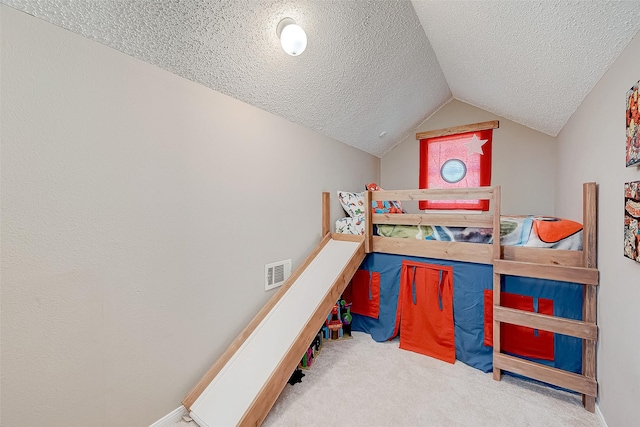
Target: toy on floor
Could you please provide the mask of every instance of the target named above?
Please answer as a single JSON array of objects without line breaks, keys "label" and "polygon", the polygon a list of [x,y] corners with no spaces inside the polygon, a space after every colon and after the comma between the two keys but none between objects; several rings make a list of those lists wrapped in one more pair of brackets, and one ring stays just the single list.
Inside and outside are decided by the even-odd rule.
[{"label": "toy on floor", "polygon": [[340,304],[342,311],[343,335],[351,336],[351,321],[352,323],[351,307],[352,303],[348,303],[344,300],[340,300]]},{"label": "toy on floor", "polygon": [[310,368],[312,366],[314,359],[314,355],[313,346],[312,346],[307,349],[307,350],[303,356],[303,357],[299,365],[299,368],[306,369]]},{"label": "toy on floor", "polygon": [[329,341],[333,341],[347,338],[351,338],[351,326],[352,316],[350,311],[351,303],[347,304],[345,300],[341,299],[335,304],[328,316],[324,328],[324,338]]},{"label": "toy on floor", "polygon": [[347,303],[343,298],[334,305],[325,322],[306,351],[303,355],[297,369],[310,369],[325,340],[334,341],[347,338],[351,338],[351,327],[352,317],[350,309],[352,303]]},{"label": "toy on floor", "polygon": [[299,368],[296,368],[295,370],[288,381],[289,385],[294,385],[302,381],[302,377],[306,376],[305,375]]},{"label": "toy on floor", "polygon": [[351,327],[352,317],[350,309],[352,303],[346,303],[345,299],[340,299],[334,306],[328,316],[324,324],[306,351],[303,355],[297,369],[310,369],[325,340],[334,341],[347,338],[351,338]]},{"label": "toy on floor", "polygon": [[342,321],[340,317],[340,308],[339,304],[335,304],[327,319],[326,323],[329,333],[328,340],[337,340],[341,338],[343,334],[343,325]]},{"label": "toy on floor", "polygon": [[297,368],[304,369],[309,369],[312,365],[316,356],[320,351],[322,347],[323,343],[323,339],[324,333],[322,328],[316,335],[313,341],[303,356]]},{"label": "toy on floor", "polygon": [[323,344],[323,333],[322,328],[316,335],[313,342],[312,341],[312,346],[315,354],[319,353],[322,348]]}]

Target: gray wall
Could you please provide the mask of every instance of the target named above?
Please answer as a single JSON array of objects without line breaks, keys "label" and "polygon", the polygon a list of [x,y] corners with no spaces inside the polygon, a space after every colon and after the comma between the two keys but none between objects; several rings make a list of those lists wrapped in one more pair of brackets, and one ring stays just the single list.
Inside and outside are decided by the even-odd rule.
[{"label": "gray wall", "polygon": [[379,159],[37,19],[1,5],[1,219],[2,426],[101,426],[148,425],[178,407],[183,397],[272,294],[264,292],[264,263],[290,258],[298,266],[320,240],[322,191],[331,191],[333,218],[343,216],[334,191],[360,189],[364,183],[379,180]]},{"label": "gray wall", "polygon": [[597,373],[599,384],[599,407],[609,427],[619,427],[638,425],[638,408],[640,389],[640,344],[638,328],[640,324],[640,264],[623,256],[624,182],[640,181],[640,166],[625,168],[625,107],[626,93],[640,78],[640,36],[636,36],[611,67],[558,135],[558,159],[556,203],[558,213],[563,216],[582,217],[581,194],[578,190],[583,182],[594,181],[599,184],[598,265],[600,273],[600,284],[598,292],[598,308],[599,340],[597,352]]},{"label": "gray wall", "polygon": [[381,159],[381,186],[386,189],[418,188],[419,164],[419,142],[415,138],[415,133],[455,126],[492,120],[500,120],[500,128],[494,130],[492,145],[492,185],[500,185],[502,193],[502,212],[508,214],[537,214],[554,215],[555,150],[555,142],[554,138],[460,101],[452,100],[435,113]]}]

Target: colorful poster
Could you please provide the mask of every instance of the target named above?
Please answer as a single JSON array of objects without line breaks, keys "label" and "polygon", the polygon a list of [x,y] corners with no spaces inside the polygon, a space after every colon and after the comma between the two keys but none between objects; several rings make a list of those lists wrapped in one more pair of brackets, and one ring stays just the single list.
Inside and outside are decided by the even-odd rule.
[{"label": "colorful poster", "polygon": [[627,92],[626,113],[626,166],[630,166],[640,162],[640,112],[638,111],[639,91],[640,80]]},{"label": "colorful poster", "polygon": [[625,183],[625,205],[624,228],[624,256],[640,262],[640,232],[639,228],[640,214],[640,181]]}]

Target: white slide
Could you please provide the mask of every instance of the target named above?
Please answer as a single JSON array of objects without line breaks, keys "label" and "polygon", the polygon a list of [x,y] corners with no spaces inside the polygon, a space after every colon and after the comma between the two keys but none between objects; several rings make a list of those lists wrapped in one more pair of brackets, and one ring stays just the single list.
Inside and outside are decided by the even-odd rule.
[{"label": "white slide", "polygon": [[[285,372],[287,379],[296,367],[282,366],[282,361],[289,352],[302,348],[298,344],[294,349],[294,343],[301,339],[304,330],[329,313],[318,313],[326,310],[328,298],[335,295],[335,283],[349,281],[355,270],[350,264],[356,268],[362,260],[356,256],[361,252],[364,257],[363,242],[335,240],[330,239],[302,272],[209,384],[190,407],[190,416],[202,427],[234,426],[247,421],[245,415],[256,403],[267,383],[278,369],[291,369]],[[273,402],[270,402],[265,410],[265,417]],[[347,269],[351,275],[345,279]],[[263,418],[258,416],[257,421],[261,422]],[[296,356],[298,362],[302,352]],[[314,332],[319,330],[321,323]],[[310,343],[304,343],[307,348]]]}]

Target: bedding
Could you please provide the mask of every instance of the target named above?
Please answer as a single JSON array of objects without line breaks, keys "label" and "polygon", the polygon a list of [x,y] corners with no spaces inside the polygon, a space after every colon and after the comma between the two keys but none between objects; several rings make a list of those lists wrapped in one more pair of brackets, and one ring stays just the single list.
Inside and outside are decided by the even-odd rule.
[{"label": "bedding", "polygon": [[[338,198],[343,209],[349,216],[349,218],[343,218],[336,223],[336,230],[340,228],[347,231],[336,231],[351,234],[364,234],[364,231],[360,232],[360,221],[364,221],[365,207],[365,200],[363,192],[359,192],[337,191]],[[403,212],[402,204],[397,201],[372,201],[372,208],[373,212],[378,214],[389,213],[399,214]],[[365,189],[371,191],[378,191],[383,189],[374,183],[365,184]],[[358,232],[354,233],[349,232],[356,226],[356,222],[358,227],[356,227]]]},{"label": "bedding", "polygon": [[[573,250],[582,250],[582,225],[576,222],[561,218],[529,215],[531,216],[501,216],[500,244],[511,246],[523,246]],[[421,240],[431,240],[461,242],[484,243],[490,244],[494,241],[491,229],[466,227],[451,227],[420,225],[416,226],[396,225],[377,225],[374,230],[375,234],[386,237],[407,238],[413,238]]]},{"label": "bedding", "polygon": [[337,191],[338,198],[343,209],[351,218],[355,218],[359,217],[364,216],[365,211],[364,204],[364,195],[362,192],[358,193],[343,191]]},{"label": "bedding", "polygon": [[362,215],[357,217],[349,217],[341,218],[337,220],[335,225],[335,229],[337,233],[348,234],[365,235],[365,217]]}]

